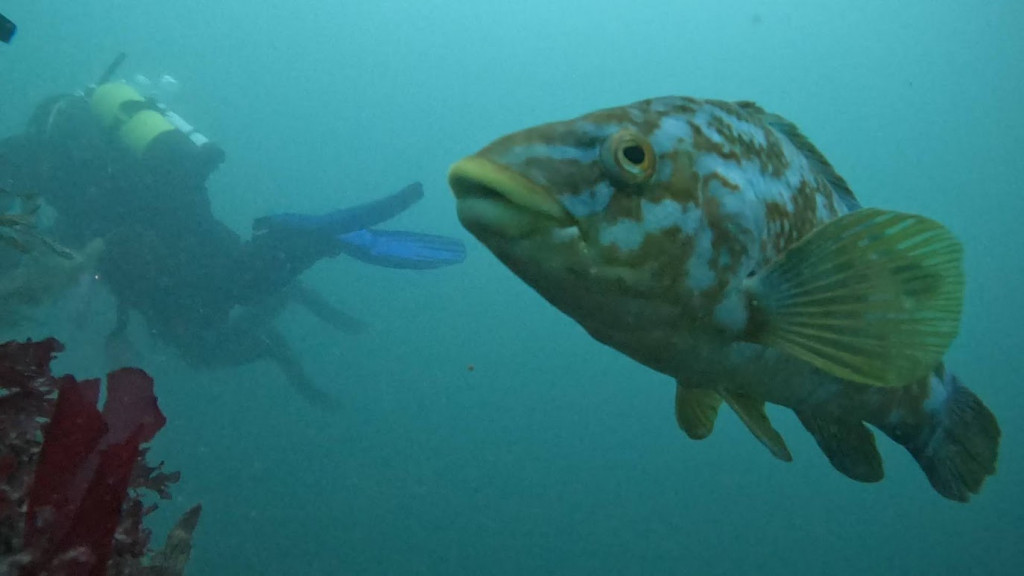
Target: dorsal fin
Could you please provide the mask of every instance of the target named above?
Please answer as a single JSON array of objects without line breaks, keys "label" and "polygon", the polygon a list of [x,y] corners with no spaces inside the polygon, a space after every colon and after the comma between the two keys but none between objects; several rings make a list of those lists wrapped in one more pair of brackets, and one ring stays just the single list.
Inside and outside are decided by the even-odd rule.
[{"label": "dorsal fin", "polygon": [[843,177],[835,170],[826,158],[800,130],[795,124],[780,115],[768,112],[753,102],[747,101],[736,102],[739,107],[749,113],[759,117],[784,136],[800,151],[810,164],[813,170],[819,174],[826,180],[833,191],[849,211],[859,210],[862,206]]},{"label": "dorsal fin", "polygon": [[690,439],[700,440],[708,437],[712,432],[722,398],[718,393],[712,390],[696,388],[688,388],[677,382],[675,405],[675,412],[677,423]]},{"label": "dorsal fin", "polygon": [[781,435],[771,424],[766,414],[764,401],[745,394],[722,391],[721,396],[735,412],[753,435],[777,458],[787,462],[792,461],[792,457]]}]

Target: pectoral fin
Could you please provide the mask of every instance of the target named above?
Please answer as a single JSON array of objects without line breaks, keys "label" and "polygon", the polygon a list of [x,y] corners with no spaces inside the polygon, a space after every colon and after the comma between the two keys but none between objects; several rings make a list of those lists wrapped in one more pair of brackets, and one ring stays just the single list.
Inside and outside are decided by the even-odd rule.
[{"label": "pectoral fin", "polygon": [[963,302],[964,279],[961,245],[952,233],[939,224],[922,216],[865,208],[848,214],[820,227],[747,282],[751,314],[746,340],[782,349],[840,378],[875,386],[902,386],[926,375],[937,365],[957,334]]},{"label": "pectoral fin", "polygon": [[689,388],[677,383],[675,402],[675,410],[676,420],[680,428],[692,439],[699,440],[708,437],[712,432],[722,398],[718,393],[712,390]]},{"label": "pectoral fin", "polygon": [[781,435],[771,424],[766,414],[764,401],[739,393],[721,392],[722,397],[735,412],[750,431],[776,458],[787,462],[792,461],[792,457]]},{"label": "pectoral fin", "polygon": [[805,413],[797,412],[799,420],[815,439],[818,445],[836,469],[851,479],[863,482],[878,482],[885,476],[881,457],[876,447],[875,437],[863,422],[822,419]]}]

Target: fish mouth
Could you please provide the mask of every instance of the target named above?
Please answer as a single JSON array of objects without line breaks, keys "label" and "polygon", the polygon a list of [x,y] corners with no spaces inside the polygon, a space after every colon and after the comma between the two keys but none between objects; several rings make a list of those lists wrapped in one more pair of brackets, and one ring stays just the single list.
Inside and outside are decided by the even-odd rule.
[{"label": "fish mouth", "polygon": [[575,222],[570,213],[545,189],[533,181],[498,163],[479,156],[470,156],[454,164],[449,171],[448,179],[457,201],[457,209],[460,222],[472,233],[495,234],[512,238],[525,237],[540,231],[573,226]]}]

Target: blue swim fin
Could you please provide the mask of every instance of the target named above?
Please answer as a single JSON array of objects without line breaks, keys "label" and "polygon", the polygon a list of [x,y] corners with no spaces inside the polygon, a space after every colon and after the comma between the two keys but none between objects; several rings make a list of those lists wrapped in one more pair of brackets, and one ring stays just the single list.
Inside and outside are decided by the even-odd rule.
[{"label": "blue swim fin", "polygon": [[277,232],[321,234],[330,237],[361,230],[384,222],[393,218],[423,198],[424,194],[421,182],[415,182],[388,196],[362,204],[318,215],[289,213],[284,213],[257,218],[253,223],[253,234],[259,234]]},{"label": "blue swim fin", "polygon": [[341,252],[364,262],[379,266],[400,269],[432,269],[461,263],[465,260],[466,250],[462,241],[452,238],[415,232],[365,229],[337,236],[341,244]]}]

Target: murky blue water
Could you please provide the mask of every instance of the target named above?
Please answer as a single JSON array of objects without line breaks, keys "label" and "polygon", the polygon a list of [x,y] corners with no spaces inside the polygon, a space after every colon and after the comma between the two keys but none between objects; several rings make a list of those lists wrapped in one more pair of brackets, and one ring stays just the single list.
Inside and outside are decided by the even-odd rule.
[{"label": "murky blue water", "polygon": [[[328,415],[298,400],[277,372],[264,364],[213,372],[194,372],[138,324],[131,326],[170,422],[153,450],[184,478],[152,520],[159,533],[195,501],[205,505],[188,574],[932,574],[1019,574],[1024,563],[1022,380],[1024,165],[1023,3],[1011,0],[630,2],[378,0],[374,2],[110,1],[43,2],[12,0],[1,7],[21,28],[11,46],[0,45],[0,135],[19,131],[38,99],[92,83],[119,50],[128,53],[122,74],[173,75],[182,84],[172,107],[227,150],[228,160],[208,183],[216,214],[244,235],[253,217],[279,211],[325,211],[385,194],[417,179],[425,183],[427,198],[394,225],[463,237],[471,253],[463,266],[424,273],[381,269],[344,259],[321,262],[303,278],[373,327],[358,337],[335,333],[296,308],[279,321],[317,380],[342,400],[342,410]],[[445,178],[450,163],[510,130],[667,93],[754,101],[797,122],[846,178],[865,204],[923,213],[949,225],[964,241],[969,282],[963,330],[950,355],[951,365],[998,415],[1004,433],[998,473],[967,506],[941,499],[903,448],[879,438],[888,476],[880,485],[858,485],[835,472],[789,410],[769,409],[796,460],[778,463],[725,411],[711,439],[690,442],[673,423],[673,383],[595,342],[516,278],[459,226]],[[84,326],[54,318],[28,330],[35,336],[54,333],[69,345],[59,367],[85,375],[101,373],[102,336],[114,321],[110,298],[100,293]]]}]

